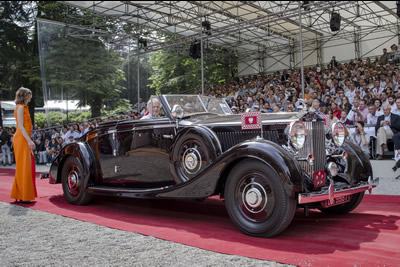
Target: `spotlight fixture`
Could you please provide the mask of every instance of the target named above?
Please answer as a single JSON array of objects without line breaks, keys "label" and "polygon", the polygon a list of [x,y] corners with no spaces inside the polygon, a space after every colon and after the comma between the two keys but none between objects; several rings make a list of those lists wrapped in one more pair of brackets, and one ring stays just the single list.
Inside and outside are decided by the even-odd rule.
[{"label": "spotlight fixture", "polygon": [[200,41],[199,43],[196,39],[190,46],[189,53],[190,56],[195,59],[201,58],[201,46]]},{"label": "spotlight fixture", "polygon": [[142,48],[147,49],[147,40],[143,38],[140,37],[138,41],[139,47]]},{"label": "spotlight fixture", "polygon": [[335,31],[339,31],[340,29],[341,17],[339,13],[334,11],[331,14],[330,27],[333,32]]},{"label": "spotlight fixture", "polygon": [[397,11],[397,15],[400,19],[400,1],[396,1]]},{"label": "spotlight fixture", "polygon": [[208,21],[206,20],[202,22],[202,26],[205,30],[205,32],[207,35],[211,35],[211,23]]},{"label": "spotlight fixture", "polygon": [[309,5],[308,7],[307,5],[311,2],[309,1],[303,1],[303,7],[305,11],[309,11],[310,9]]}]

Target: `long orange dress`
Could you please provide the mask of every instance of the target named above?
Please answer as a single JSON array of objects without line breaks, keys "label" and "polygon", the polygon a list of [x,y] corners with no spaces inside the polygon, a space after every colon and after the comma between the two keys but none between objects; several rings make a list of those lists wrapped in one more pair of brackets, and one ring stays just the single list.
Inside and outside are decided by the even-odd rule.
[{"label": "long orange dress", "polygon": [[[15,178],[11,193],[11,198],[18,200],[25,201],[29,201],[34,200],[37,195],[36,187],[35,182],[35,162],[33,156],[32,151],[27,141],[20,131],[18,127],[14,135],[13,140],[14,152],[16,164]],[[29,110],[27,105],[22,104],[18,104],[14,111],[14,115],[16,119],[18,126],[17,109],[20,105],[24,107],[24,117],[23,125],[28,135],[31,136],[32,128],[32,124],[30,115]]]}]

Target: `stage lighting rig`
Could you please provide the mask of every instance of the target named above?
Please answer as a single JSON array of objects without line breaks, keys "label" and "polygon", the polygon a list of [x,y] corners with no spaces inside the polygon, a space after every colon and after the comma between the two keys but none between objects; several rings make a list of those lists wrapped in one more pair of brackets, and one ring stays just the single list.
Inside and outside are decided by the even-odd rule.
[{"label": "stage lighting rig", "polygon": [[202,22],[202,26],[205,30],[205,32],[207,35],[211,35],[211,23],[208,21],[206,20]]},{"label": "stage lighting rig", "polygon": [[140,48],[144,48],[146,51],[147,47],[147,40],[141,37],[140,37],[138,41],[139,47]]},{"label": "stage lighting rig", "polygon": [[400,19],[400,1],[396,1],[397,11],[397,15]]}]

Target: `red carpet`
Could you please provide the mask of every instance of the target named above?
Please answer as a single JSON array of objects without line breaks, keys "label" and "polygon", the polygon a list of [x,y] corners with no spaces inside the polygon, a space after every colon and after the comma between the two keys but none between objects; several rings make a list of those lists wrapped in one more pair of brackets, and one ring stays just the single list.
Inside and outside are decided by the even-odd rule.
[{"label": "red carpet", "polygon": [[[61,185],[50,185],[47,180],[36,179],[39,198],[35,204],[23,205],[33,209],[39,210],[126,231],[130,231],[217,252],[267,260],[302,266],[399,266],[400,258],[400,196],[389,196],[367,195],[360,206],[350,214],[344,215],[326,215],[316,211],[311,211],[309,217],[304,217],[303,210],[299,209],[293,222],[285,232],[276,238],[270,239],[249,237],[241,233],[231,222],[226,212],[222,201],[213,198],[203,202],[170,200],[151,200],[111,198],[96,198],[89,206],[76,206],[70,205],[63,199]],[[11,203],[9,196],[13,180],[14,170],[0,169],[0,201]]]}]

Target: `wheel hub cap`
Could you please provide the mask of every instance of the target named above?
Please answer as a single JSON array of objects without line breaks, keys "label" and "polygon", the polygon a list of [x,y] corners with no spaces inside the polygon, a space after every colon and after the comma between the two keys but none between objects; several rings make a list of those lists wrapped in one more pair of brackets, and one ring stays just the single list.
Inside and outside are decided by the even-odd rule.
[{"label": "wheel hub cap", "polygon": [[79,178],[78,174],[74,171],[71,171],[68,176],[68,182],[70,189],[73,189],[78,187],[79,185]]},{"label": "wheel hub cap", "polygon": [[242,200],[246,209],[250,212],[253,213],[258,213],[263,211],[267,204],[267,194],[263,186],[260,184],[256,182],[252,182],[248,184],[247,184],[242,192]]},{"label": "wheel hub cap", "polygon": [[257,189],[253,188],[249,190],[248,191],[246,194],[246,201],[249,206],[254,208],[255,207],[259,206],[261,204],[262,200],[261,192]]},{"label": "wheel hub cap", "polygon": [[183,166],[186,172],[190,174],[194,174],[198,172],[201,168],[201,162],[202,160],[200,152],[195,148],[190,148],[186,150],[183,155]]}]

